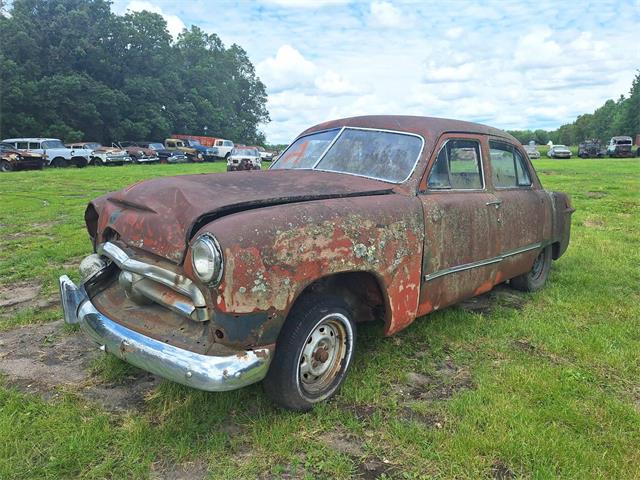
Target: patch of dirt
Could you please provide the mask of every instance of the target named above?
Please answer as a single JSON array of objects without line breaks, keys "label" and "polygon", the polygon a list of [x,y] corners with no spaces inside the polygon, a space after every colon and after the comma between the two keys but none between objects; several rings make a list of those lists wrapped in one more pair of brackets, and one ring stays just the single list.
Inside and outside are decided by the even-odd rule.
[{"label": "patch of dirt", "polygon": [[37,282],[21,282],[0,287],[0,308],[6,309],[9,308],[16,308],[25,303],[33,303],[35,299],[40,295],[41,287]]},{"label": "patch of dirt", "polygon": [[593,199],[597,199],[602,198],[607,195],[606,194],[605,192],[597,192],[590,191],[586,192],[586,197]]},{"label": "patch of dirt", "polygon": [[495,460],[491,468],[491,477],[496,480],[511,480],[516,478],[516,476],[512,470],[501,460]]},{"label": "patch of dirt", "polygon": [[397,389],[401,396],[416,400],[444,400],[450,398],[459,391],[475,388],[468,369],[459,367],[452,363],[448,356],[443,363],[437,366],[435,374],[425,374],[413,372],[408,373],[406,386]]},{"label": "patch of dirt", "polygon": [[370,480],[393,477],[394,466],[386,459],[380,459],[373,457],[375,458],[369,458],[359,463],[356,474],[356,478]]},{"label": "patch of dirt", "polygon": [[521,338],[514,341],[513,343],[516,348],[525,352],[529,354],[538,356],[543,358],[553,363],[558,365],[563,364],[567,364],[572,363],[567,359],[559,356],[549,352],[545,350],[542,347],[534,345],[531,341],[525,338]]},{"label": "patch of dirt", "polygon": [[466,311],[474,313],[490,314],[496,307],[500,306],[519,310],[523,309],[527,301],[527,297],[523,294],[505,285],[499,285],[490,291],[484,294],[461,301],[456,306]]},{"label": "patch of dirt", "polygon": [[353,457],[362,457],[365,453],[363,449],[361,440],[354,436],[342,431],[330,431],[319,434],[318,438],[330,448]]},{"label": "patch of dirt", "polygon": [[198,461],[184,462],[179,464],[171,463],[166,461],[156,462],[151,465],[150,478],[154,480],[200,480],[208,477],[208,466],[206,462],[202,460],[196,460]]},{"label": "patch of dirt", "polygon": [[20,328],[0,333],[0,373],[6,375],[9,384],[25,392],[40,394],[44,399],[49,399],[61,390],[70,390],[110,411],[122,411],[140,408],[144,403],[144,398],[160,381],[148,372],[139,371],[120,382],[104,383],[92,375],[91,368],[94,360],[100,355],[104,355],[90,339],[80,332],[68,335],[62,332],[63,320],[50,323]]},{"label": "patch of dirt", "polygon": [[594,219],[587,219],[582,222],[583,226],[587,227],[588,228],[601,229],[603,228],[605,224],[602,220]]},{"label": "patch of dirt", "polygon": [[422,413],[414,410],[408,407],[403,407],[399,414],[402,419],[414,422],[419,423],[427,427],[432,428],[442,429],[444,426],[444,420],[435,413],[431,412],[427,413]]}]

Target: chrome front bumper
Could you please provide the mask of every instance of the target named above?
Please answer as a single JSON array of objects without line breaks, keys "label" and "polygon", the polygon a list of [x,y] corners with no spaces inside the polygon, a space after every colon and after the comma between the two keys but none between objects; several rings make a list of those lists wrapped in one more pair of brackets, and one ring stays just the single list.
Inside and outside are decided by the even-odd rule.
[{"label": "chrome front bumper", "polygon": [[71,324],[78,324],[105,351],[112,354],[133,365],[167,379],[194,388],[207,391],[226,391],[236,389],[262,380],[266,374],[271,360],[272,351],[266,348],[248,351],[241,351],[229,356],[212,356],[199,354],[161,342],[129,329],[108,318],[97,310],[91,302],[83,286],[77,286],[65,275],[59,278],[60,293],[65,322]]}]

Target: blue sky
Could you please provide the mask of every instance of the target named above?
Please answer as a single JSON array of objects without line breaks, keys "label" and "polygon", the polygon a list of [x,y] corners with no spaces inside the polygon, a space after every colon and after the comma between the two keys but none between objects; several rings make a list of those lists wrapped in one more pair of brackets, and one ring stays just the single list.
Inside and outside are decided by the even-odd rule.
[{"label": "blue sky", "polygon": [[287,143],[308,126],[333,118],[365,114],[403,114],[437,116],[475,121],[506,129],[544,128],[553,129],[599,107],[605,100],[627,94],[636,71],[640,68],[640,0],[559,2],[542,0],[516,3],[504,1],[449,2],[362,0],[279,0],[227,1],[115,0],[112,8],[117,12],[146,9],[164,15],[174,36],[186,25],[194,24],[218,35],[227,46],[235,42],[246,49],[268,91],[271,122],[262,128],[271,143]]}]

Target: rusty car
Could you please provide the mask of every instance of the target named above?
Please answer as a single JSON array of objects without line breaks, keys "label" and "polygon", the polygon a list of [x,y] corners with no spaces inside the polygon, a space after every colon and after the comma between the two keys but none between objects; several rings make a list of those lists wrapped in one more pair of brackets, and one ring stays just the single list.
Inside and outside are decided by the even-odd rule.
[{"label": "rusty car", "polygon": [[64,275],[59,280],[65,322],[78,325],[105,351],[154,374],[205,391],[225,391],[262,381],[264,392],[279,405],[304,412],[337,392],[354,359],[357,323],[381,320],[385,336],[397,333],[422,316],[491,290],[495,286],[506,282],[519,290],[534,291],[545,285],[551,266],[568,248],[573,207],[567,194],[544,190],[524,149],[514,137],[500,130],[475,123],[426,117],[396,116],[362,116],[331,121],[314,126],[300,134],[268,170],[241,175],[223,173],[188,175],[151,179],[90,201],[84,219],[95,252],[80,262],[80,286]]},{"label": "rusty car", "polygon": [[262,158],[260,153],[256,147],[242,146],[235,146],[231,151],[229,156],[227,158],[227,171],[237,171],[260,170],[261,166]]},{"label": "rusty car", "polygon": [[12,144],[0,142],[0,172],[9,172],[18,170],[35,169],[43,169],[47,161],[46,155],[39,153],[32,152],[28,150],[17,150]]}]

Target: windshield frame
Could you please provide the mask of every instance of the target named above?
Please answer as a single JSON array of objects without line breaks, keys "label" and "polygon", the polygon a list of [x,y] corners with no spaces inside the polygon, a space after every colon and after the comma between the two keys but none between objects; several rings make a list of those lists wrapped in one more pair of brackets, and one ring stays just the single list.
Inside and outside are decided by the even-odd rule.
[{"label": "windshield frame", "polygon": [[[300,139],[313,135],[330,131],[338,130],[337,134],[327,146],[312,167],[307,167],[291,169],[286,170],[311,170],[349,175],[377,180],[393,184],[402,184],[408,181],[414,173],[423,154],[426,143],[424,137],[416,133],[389,129],[351,126],[343,126],[341,127],[335,127],[314,131],[307,134],[296,137],[285,150],[281,153],[276,161],[269,168],[270,171],[285,155],[288,150]],[[378,132],[390,133],[411,136],[421,139],[421,146],[412,168],[406,177],[399,181],[394,181],[374,176],[340,171],[317,168],[318,165],[346,129],[356,130]]]}]

